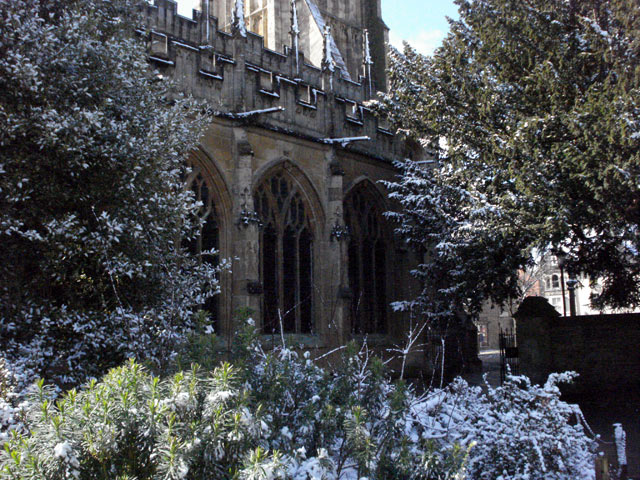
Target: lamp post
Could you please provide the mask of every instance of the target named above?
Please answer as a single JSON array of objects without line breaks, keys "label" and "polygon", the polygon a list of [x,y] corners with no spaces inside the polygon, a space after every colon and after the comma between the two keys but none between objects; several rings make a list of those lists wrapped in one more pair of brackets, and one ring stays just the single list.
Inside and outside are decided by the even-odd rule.
[{"label": "lamp post", "polygon": [[578,280],[572,277],[567,280],[567,287],[569,291],[569,296],[570,316],[575,318],[576,314],[575,290],[578,283]]},{"label": "lamp post", "polygon": [[565,292],[564,271],[564,267],[566,260],[566,254],[560,250],[556,250],[554,253],[557,259],[560,270],[562,297],[563,316],[567,317],[566,316],[566,307]]}]

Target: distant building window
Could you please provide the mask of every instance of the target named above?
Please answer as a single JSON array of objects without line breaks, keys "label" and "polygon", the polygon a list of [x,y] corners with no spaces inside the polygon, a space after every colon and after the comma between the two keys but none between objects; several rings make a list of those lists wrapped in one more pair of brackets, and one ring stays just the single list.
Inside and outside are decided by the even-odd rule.
[{"label": "distant building window", "polygon": [[552,297],[550,300],[551,305],[560,313],[562,313],[562,298],[560,297]]},{"label": "distant building window", "polygon": [[483,324],[479,325],[478,326],[478,343],[479,347],[488,347],[489,345],[488,332],[488,326]]},{"label": "distant building window", "polygon": [[268,9],[265,1],[261,0],[252,0],[249,2],[245,2],[245,21],[249,30],[264,37],[264,46],[268,48],[273,48],[274,46],[269,44],[268,31]]},{"label": "distant building window", "polygon": [[559,288],[560,288],[559,276],[554,274],[552,277],[552,288],[556,289]]}]

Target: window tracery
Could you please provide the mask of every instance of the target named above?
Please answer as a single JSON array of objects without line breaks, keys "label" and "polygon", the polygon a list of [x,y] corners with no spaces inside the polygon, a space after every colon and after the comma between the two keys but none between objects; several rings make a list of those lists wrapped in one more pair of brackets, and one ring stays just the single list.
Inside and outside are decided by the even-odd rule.
[{"label": "window tracery", "polygon": [[377,333],[386,333],[387,323],[387,285],[386,281],[387,267],[387,251],[388,243],[385,237],[382,226],[384,221],[381,207],[377,203],[375,197],[362,187],[348,195],[344,202],[345,214],[345,219],[350,231],[350,237],[348,249],[348,263],[349,285],[352,293],[351,312],[352,333],[358,334]]},{"label": "window tracery", "polygon": [[263,309],[263,328],[265,333],[280,332],[280,321],[284,333],[311,333],[313,312],[313,237],[309,221],[308,210],[300,193],[287,176],[282,173],[278,173],[262,183],[256,191],[254,199],[255,208],[264,226],[261,232],[260,244],[261,258],[261,275],[264,290]]},{"label": "window tracery", "polygon": [[[220,237],[219,224],[210,185],[207,182],[201,172],[196,169],[194,171],[195,175],[187,182],[187,188],[192,190],[195,196],[196,201],[201,203],[197,213],[200,223],[197,229],[196,235],[190,240],[185,242],[185,247],[192,253],[199,256],[201,262],[205,262],[214,266],[218,264],[218,255],[205,254],[212,250],[219,251]],[[219,317],[219,295],[215,295],[206,299],[202,309],[208,313],[215,331],[218,331]]]}]

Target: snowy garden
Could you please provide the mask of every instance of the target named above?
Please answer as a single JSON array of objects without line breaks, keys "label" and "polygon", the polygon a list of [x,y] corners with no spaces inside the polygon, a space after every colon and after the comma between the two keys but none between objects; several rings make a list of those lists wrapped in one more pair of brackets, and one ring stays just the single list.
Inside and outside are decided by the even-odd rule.
[{"label": "snowy garden", "polygon": [[[183,184],[189,170],[183,159],[198,143],[210,113],[204,104],[182,95],[147,63],[136,0],[0,0],[0,246],[0,444],[0,479],[112,479],[381,480],[385,479],[554,480],[595,479],[596,440],[578,407],[562,401],[559,385],[572,379],[573,373],[554,373],[542,387],[516,375],[499,387],[472,387],[460,378],[447,385],[412,384],[396,378],[365,344],[348,343],[328,358],[318,358],[283,341],[273,349],[263,348],[259,329],[246,311],[230,355],[220,358],[211,320],[200,310],[207,299],[219,293],[219,277],[230,265],[202,261],[212,250],[191,254],[185,244],[197,237],[202,205]],[[429,161],[398,161],[399,180],[384,184],[400,208],[389,216],[407,247],[421,253],[425,259],[413,272],[422,288],[417,296],[393,305],[434,324],[462,313],[476,314],[488,298],[498,304],[518,296],[518,274],[531,263],[533,249],[561,247],[568,252],[567,267],[605,280],[597,304],[616,307],[640,304],[639,230],[640,206],[640,6],[630,0],[569,2],[559,1],[458,0],[462,16],[433,58],[425,58],[409,48],[390,54],[390,91],[367,107],[390,119],[398,134],[434,153]],[[624,432],[616,430],[620,460],[624,460]]]},{"label": "snowy garden", "polygon": [[585,479],[594,478],[593,455],[594,440],[585,430],[579,409],[560,400],[557,384],[571,379],[570,374],[552,376],[544,386],[532,386],[525,377],[513,377],[501,387],[488,389],[486,393],[460,379],[443,389],[433,388],[420,395],[401,381],[391,382],[381,361],[353,343],[346,347],[335,369],[320,369],[310,356],[282,346],[266,352],[261,346],[253,320],[249,319],[237,338],[231,363],[221,363],[211,371],[193,364],[191,368],[158,377],[134,361],[110,371],[101,381],[92,381],[80,390],[71,390],[55,401],[55,392],[41,382],[34,386],[25,404],[14,408],[2,403],[2,427],[15,430],[4,434],[5,451],[0,454],[1,478],[93,479],[134,478],[196,479],[211,478],[316,480],[359,479]]}]

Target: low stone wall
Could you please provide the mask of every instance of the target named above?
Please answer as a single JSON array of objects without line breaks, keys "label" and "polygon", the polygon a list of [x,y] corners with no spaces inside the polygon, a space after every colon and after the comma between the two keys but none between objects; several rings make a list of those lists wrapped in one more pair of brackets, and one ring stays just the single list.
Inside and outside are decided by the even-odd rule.
[{"label": "low stone wall", "polygon": [[575,371],[581,375],[574,384],[567,389],[567,393],[578,393],[627,388],[640,389],[640,314],[624,314],[596,315],[569,317],[535,316],[531,314],[517,316],[517,336],[520,360],[520,371],[537,383],[544,382],[549,374],[554,372]]}]

